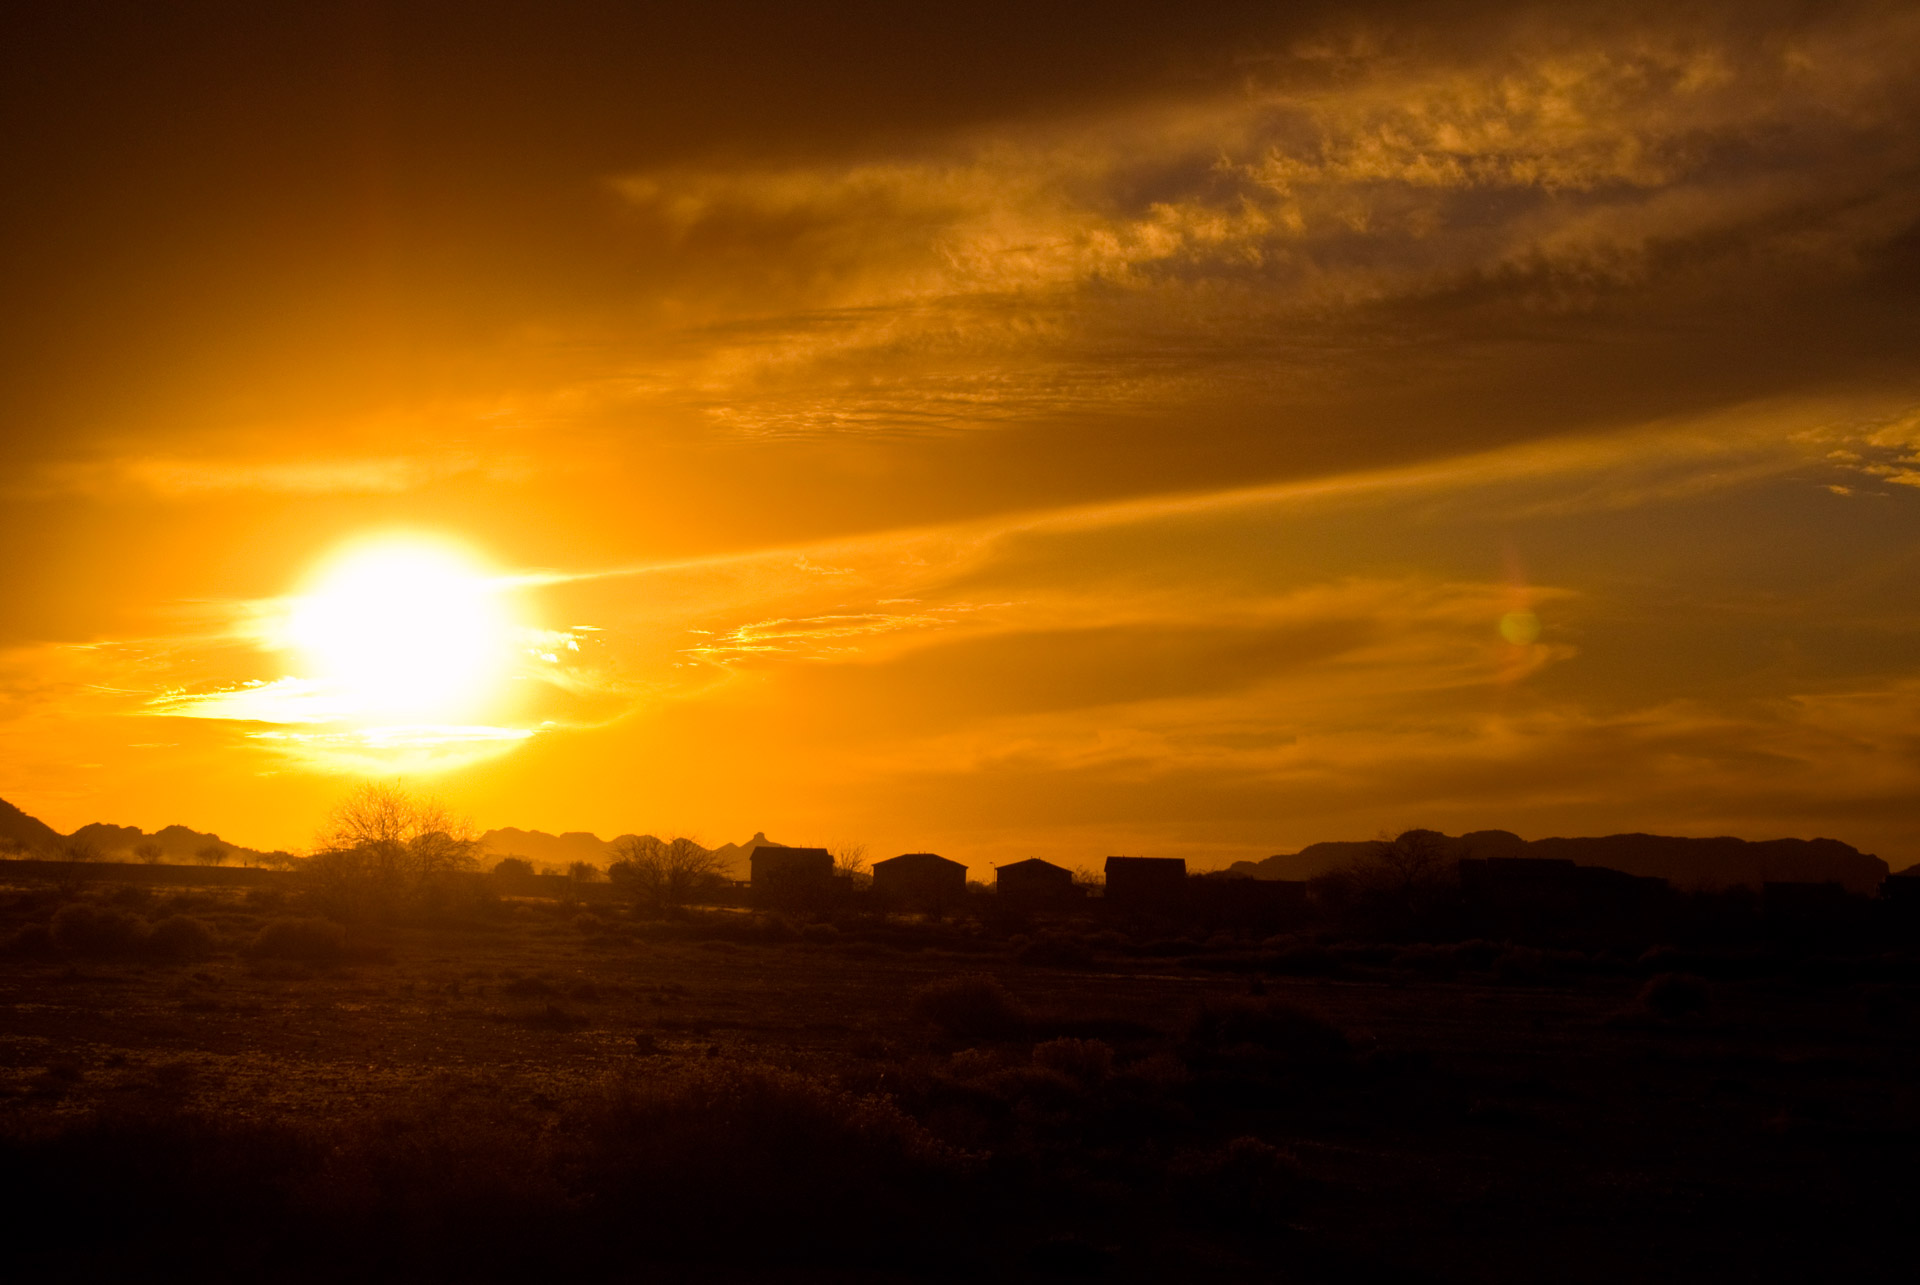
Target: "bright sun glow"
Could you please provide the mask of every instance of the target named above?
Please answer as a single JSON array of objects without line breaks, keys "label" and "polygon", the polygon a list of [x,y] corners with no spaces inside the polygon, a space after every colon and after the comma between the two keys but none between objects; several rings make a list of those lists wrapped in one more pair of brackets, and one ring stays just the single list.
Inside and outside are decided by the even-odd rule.
[{"label": "bright sun glow", "polygon": [[476,716],[499,694],[513,650],[514,624],[500,599],[497,583],[460,552],[424,541],[395,539],[357,547],[323,567],[313,586],[295,602],[287,625],[288,640],[309,660],[313,677],[327,683],[345,708],[361,721],[394,722]]}]

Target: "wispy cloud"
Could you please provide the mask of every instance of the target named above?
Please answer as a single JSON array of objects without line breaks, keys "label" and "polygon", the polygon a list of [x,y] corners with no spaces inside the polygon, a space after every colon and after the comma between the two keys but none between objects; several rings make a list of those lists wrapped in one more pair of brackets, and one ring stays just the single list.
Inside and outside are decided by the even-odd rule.
[{"label": "wispy cloud", "polygon": [[1637,24],[1631,40],[1597,23],[1518,23],[1481,48],[1363,34],[1301,45],[1262,64],[1240,92],[1009,127],[934,144],[919,153],[811,166],[672,169],[622,177],[616,188],[680,247],[712,325],[698,338],[678,396],[731,432],[775,436],[946,432],[1099,408],[1142,407],[1324,380],[1364,344],[1413,352],[1432,341],[1504,335],[1517,321],[1604,315],[1620,299],[1680,303],[1739,287],[1762,258],[1771,284],[1857,273],[1920,216],[1914,185],[1887,181],[1920,162],[1910,50],[1920,46],[1920,21],[1894,8],[1845,11],[1769,40],[1707,13]]}]

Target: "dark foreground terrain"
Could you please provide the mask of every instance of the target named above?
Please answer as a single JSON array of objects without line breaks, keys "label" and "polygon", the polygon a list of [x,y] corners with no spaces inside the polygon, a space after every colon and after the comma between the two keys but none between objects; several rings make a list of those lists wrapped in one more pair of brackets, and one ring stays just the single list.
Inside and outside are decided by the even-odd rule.
[{"label": "dark foreground terrain", "polygon": [[848,916],[831,923],[716,909],[645,918],[615,904],[511,898],[345,930],[310,915],[291,879],[281,888],[15,884],[0,891],[0,1191],[9,1227],[0,1265],[11,1279],[143,1278],[668,1279],[1009,1279],[1539,1281],[1910,1280],[1920,1061],[1920,973],[1910,956],[1546,952],[1482,942],[1434,946],[1188,937],[1085,920],[1004,924]]}]

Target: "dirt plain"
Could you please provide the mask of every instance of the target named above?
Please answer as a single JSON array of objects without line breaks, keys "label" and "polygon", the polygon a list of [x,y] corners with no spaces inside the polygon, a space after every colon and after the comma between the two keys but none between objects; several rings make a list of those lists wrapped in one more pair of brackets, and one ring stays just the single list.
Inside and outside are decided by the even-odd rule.
[{"label": "dirt plain", "polygon": [[[1920,1127],[1920,972],[1909,955],[1805,959],[1576,958],[1483,945],[1450,953],[1365,944],[1287,950],[1287,943],[1185,939],[1083,919],[994,924],[969,918],[782,917],[729,908],[644,918],[615,903],[503,897],[478,916],[355,928],[330,955],[293,959],[258,949],[270,925],[305,920],[297,886],[196,887],[185,869],[171,885],[0,885],[0,1123],[9,1138],[10,1200],[32,1194],[60,1139],[101,1119],[184,1117],[236,1126],[380,1130],[426,1103],[489,1102],[535,1130],[619,1086],[754,1070],[803,1078],[851,1101],[882,1101],[972,1165],[967,1189],[1019,1194],[958,1205],[940,1236],[955,1252],[755,1254],[703,1264],[670,1254],[645,1273],[799,1279],[1032,1278],[1518,1281],[1902,1279]],[[40,930],[73,903],[151,923],[188,916],[211,931],[192,959],[67,950]],[[1002,997],[1006,1012],[944,1014],[924,997],[959,977]],[[780,1197],[747,1175],[707,1199],[751,1207]],[[1685,1004],[1648,1003],[1653,977],[1677,971],[1691,979]],[[161,1269],[169,1249],[121,1245],[112,1261]],[[43,1244],[22,1251],[35,1274],[56,1276],[67,1258]],[[1269,1014],[1303,1014],[1305,1036],[1272,1037]],[[554,1275],[624,1276],[591,1257]],[[773,1186],[808,1182],[805,1160],[766,1179]],[[494,1275],[469,1261],[446,1268],[448,1279]],[[1031,943],[1048,935],[1075,943],[1050,957]],[[1241,1014],[1210,1035],[1204,1013]],[[242,1256],[232,1274],[262,1274]]]}]

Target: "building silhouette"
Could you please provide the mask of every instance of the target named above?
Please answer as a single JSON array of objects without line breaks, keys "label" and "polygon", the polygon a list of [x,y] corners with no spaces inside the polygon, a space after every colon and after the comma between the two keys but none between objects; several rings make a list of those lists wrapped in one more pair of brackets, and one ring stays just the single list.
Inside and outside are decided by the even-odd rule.
[{"label": "building silhouette", "polygon": [[1080,891],[1073,882],[1072,872],[1063,867],[1035,858],[1008,864],[995,868],[995,893],[1004,905],[1028,908],[1048,908],[1069,905],[1078,900]]},{"label": "building silhouette", "polygon": [[820,904],[832,897],[835,887],[833,878],[834,860],[826,848],[764,845],[755,848],[750,855],[750,890],[755,901],[762,905],[799,908]]},{"label": "building silhouette", "polygon": [[967,866],[932,853],[908,853],[874,863],[872,891],[876,899],[892,907],[907,909],[938,910],[958,905],[965,899]]},{"label": "building silhouette", "polygon": [[1184,914],[1187,902],[1187,871],[1184,859],[1111,856],[1105,862],[1106,887],[1105,900],[1110,908],[1125,914],[1168,916]]}]

